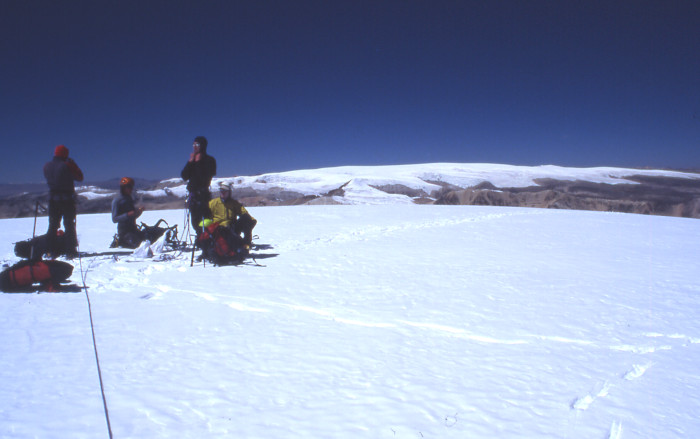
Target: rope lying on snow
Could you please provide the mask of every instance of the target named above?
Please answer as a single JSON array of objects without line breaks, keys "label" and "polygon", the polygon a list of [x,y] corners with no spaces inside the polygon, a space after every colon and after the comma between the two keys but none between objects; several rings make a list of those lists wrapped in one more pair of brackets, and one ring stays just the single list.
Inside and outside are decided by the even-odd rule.
[{"label": "rope lying on snow", "polygon": [[93,317],[91,307],[91,303],[86,283],[86,272],[83,271],[82,260],[78,246],[78,254],[82,285],[86,296],[89,314],[92,336],[95,357],[99,381],[105,416],[109,438],[113,439],[113,435],[109,416],[101,370],[96,340]]}]

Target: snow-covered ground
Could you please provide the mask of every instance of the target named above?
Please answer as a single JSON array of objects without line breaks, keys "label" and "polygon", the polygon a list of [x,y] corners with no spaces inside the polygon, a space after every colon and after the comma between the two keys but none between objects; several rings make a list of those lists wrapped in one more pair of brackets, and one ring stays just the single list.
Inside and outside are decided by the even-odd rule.
[{"label": "snow-covered ground", "polygon": [[[115,438],[599,438],[688,438],[700,435],[700,262],[698,256],[700,221],[691,219],[593,212],[466,206],[398,205],[264,207],[249,209],[258,220],[259,243],[272,245],[276,257],[258,260],[263,266],[232,267],[190,266],[189,254],[172,260],[96,257],[76,261],[72,282],[88,287],[107,405]],[[0,438],[108,438],[92,339],[86,293],[0,294]],[[106,250],[115,228],[107,214],[79,215],[78,228],[82,251]],[[31,236],[32,218],[0,220],[0,259],[14,263],[13,243]],[[160,217],[183,228],[183,211],[146,212],[142,219],[151,225]],[[47,218],[39,218],[37,230],[44,232]]]}]

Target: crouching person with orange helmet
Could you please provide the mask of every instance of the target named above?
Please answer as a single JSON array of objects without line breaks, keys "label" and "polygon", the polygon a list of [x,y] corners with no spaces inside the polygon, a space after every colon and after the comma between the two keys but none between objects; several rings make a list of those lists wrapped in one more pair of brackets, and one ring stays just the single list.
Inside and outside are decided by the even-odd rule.
[{"label": "crouching person with orange helmet", "polygon": [[136,224],[136,220],[145,210],[141,207],[135,207],[133,198],[133,194],[135,183],[133,179],[129,177],[123,177],[120,182],[120,195],[113,200],[112,205],[112,221],[117,224],[117,235],[111,247],[138,248],[144,238],[144,233],[140,230]]}]

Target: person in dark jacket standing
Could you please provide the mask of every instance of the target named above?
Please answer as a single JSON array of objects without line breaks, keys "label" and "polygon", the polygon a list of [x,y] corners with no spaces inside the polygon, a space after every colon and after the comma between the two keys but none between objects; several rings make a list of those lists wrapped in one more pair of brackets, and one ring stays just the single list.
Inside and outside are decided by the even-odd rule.
[{"label": "person in dark jacket standing", "polygon": [[211,198],[210,187],[212,178],[216,173],[216,160],[211,156],[207,154],[207,139],[203,136],[199,136],[194,139],[193,150],[187,163],[181,173],[182,180],[187,181],[187,189],[189,193],[187,200],[187,205],[190,215],[191,223],[198,237],[202,232],[202,228],[200,224],[203,218],[211,216],[208,205]]},{"label": "person in dark jacket standing", "polygon": [[[58,145],[55,149],[53,159],[44,165],[43,171],[49,188],[49,224],[47,233],[50,252],[56,254],[64,253],[69,256],[77,255],[76,210],[76,197],[74,185],[75,181],[83,181],[83,173],[76,163],[69,156],[69,149],[63,145]],[[56,248],[56,236],[62,220],[65,231],[67,248],[61,249]]]},{"label": "person in dark jacket standing", "polygon": [[136,224],[136,220],[145,210],[141,207],[135,207],[133,196],[133,192],[135,184],[134,180],[129,177],[123,177],[120,182],[120,195],[113,200],[111,210],[113,223],[117,223],[117,243],[119,247],[132,248],[138,248],[144,238],[144,233],[140,230]]}]

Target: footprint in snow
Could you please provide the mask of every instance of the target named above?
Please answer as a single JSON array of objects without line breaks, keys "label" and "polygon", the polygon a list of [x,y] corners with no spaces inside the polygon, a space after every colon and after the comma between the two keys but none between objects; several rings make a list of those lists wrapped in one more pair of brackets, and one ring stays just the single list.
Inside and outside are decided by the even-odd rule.
[{"label": "footprint in snow", "polygon": [[[612,385],[606,380],[597,391],[594,391],[587,395],[575,399],[571,405],[572,409],[584,411],[588,409],[594,401],[599,398],[608,396]],[[651,361],[650,363],[633,365],[631,370],[628,371],[622,375],[622,379],[628,381],[636,380],[644,374],[652,365]],[[612,432],[610,437],[621,437],[618,435],[612,436]]]},{"label": "footprint in snow", "polygon": [[144,295],[140,296],[140,298],[146,300],[155,299],[159,299],[162,297],[162,293],[158,292],[154,292],[156,293],[148,293]]},{"label": "footprint in snow", "polygon": [[576,399],[571,405],[572,409],[580,410],[584,411],[588,409],[593,402],[598,398],[608,396],[611,385],[607,381],[602,384],[600,389],[582,397]]},{"label": "footprint in snow", "polygon": [[608,437],[608,439],[621,439],[622,435],[622,426],[620,422],[614,421],[611,427]]},{"label": "footprint in snow", "polygon": [[630,381],[638,378],[642,376],[652,365],[652,363],[648,363],[643,365],[633,365],[631,370],[624,374],[623,379]]}]

